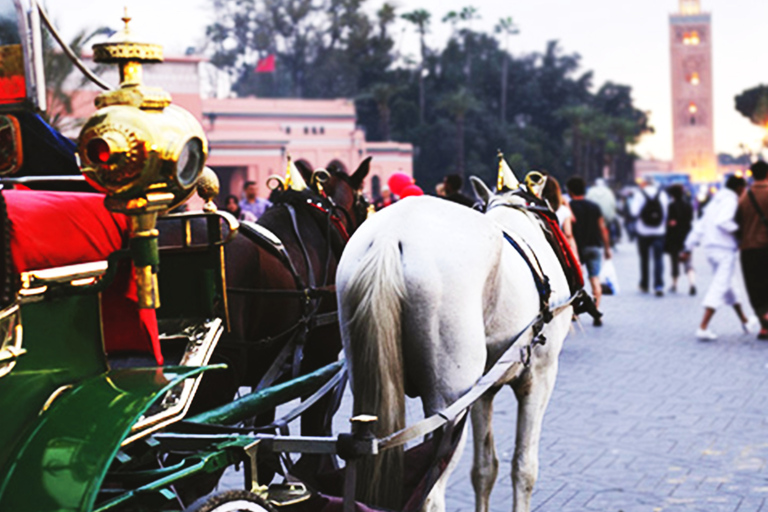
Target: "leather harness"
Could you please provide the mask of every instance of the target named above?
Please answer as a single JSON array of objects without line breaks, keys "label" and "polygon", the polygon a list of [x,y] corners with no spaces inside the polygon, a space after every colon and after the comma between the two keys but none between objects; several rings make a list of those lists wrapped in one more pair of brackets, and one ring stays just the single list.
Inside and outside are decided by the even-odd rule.
[{"label": "leather harness", "polygon": [[[574,263],[573,255],[561,232],[558,223],[552,219],[554,214],[548,206],[539,198],[522,189],[518,189],[514,195],[523,199],[525,204],[519,204],[501,203],[491,206],[491,208],[502,206],[525,212],[530,212],[538,216],[553,231],[552,236],[547,238],[560,263],[568,279],[571,290],[571,296],[567,303],[572,304],[576,315],[585,312],[596,318],[603,315],[597,310],[592,299],[583,289],[584,282],[580,266]],[[503,237],[516,251],[526,263],[534,280],[539,297],[539,316],[532,326],[534,337],[532,344],[527,347],[529,360],[532,347],[538,344],[544,344],[546,339],[540,334],[544,326],[553,319],[553,311],[550,304],[552,290],[549,277],[545,274],[536,254],[527,242],[519,236],[502,231]],[[546,231],[542,225],[542,231],[547,235]]]},{"label": "leather harness", "polygon": [[[235,343],[250,347],[254,347],[288,337],[287,341],[267,371],[262,377],[255,390],[263,389],[273,384],[281,375],[284,364],[292,356],[292,374],[294,378],[298,376],[307,334],[314,328],[338,323],[337,312],[318,313],[323,298],[335,297],[335,285],[327,283],[333,252],[333,229],[337,232],[344,244],[349,240],[349,234],[340,217],[334,214],[333,210],[340,210],[351,223],[352,217],[344,208],[337,205],[328,197],[323,197],[330,205],[325,205],[324,201],[308,198],[305,205],[324,214],[326,221],[325,226],[328,248],[322,282],[318,285],[308,249],[300,231],[296,209],[293,205],[285,203],[279,205],[287,209],[291,221],[291,225],[307,269],[307,283],[302,279],[284,245],[278,237],[262,226],[254,223],[242,222],[243,234],[252,241],[276,255],[293,276],[297,288],[292,290],[280,290],[228,287],[229,292],[237,294],[283,296],[302,298],[302,316],[296,324],[275,336],[263,338],[254,342],[243,340]],[[324,226],[318,226],[322,231]]]}]

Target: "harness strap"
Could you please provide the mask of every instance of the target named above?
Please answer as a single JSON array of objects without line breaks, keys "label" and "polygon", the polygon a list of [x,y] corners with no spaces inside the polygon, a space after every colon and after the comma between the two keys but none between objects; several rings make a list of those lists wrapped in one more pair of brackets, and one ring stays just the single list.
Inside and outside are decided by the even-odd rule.
[{"label": "harness strap", "polygon": [[315,287],[315,277],[311,259],[301,234],[299,227],[295,208],[289,204],[284,204],[285,207],[289,213],[297,240],[303,256],[307,265],[308,283],[310,287]]},{"label": "harness strap", "polygon": [[[542,323],[544,313],[540,313],[521,330],[506,342],[507,348],[493,365],[467,392],[446,408],[410,426],[378,440],[379,452],[395,447],[403,445],[417,438],[433,432],[444,425],[449,421],[454,421],[490,389],[502,385],[508,377],[510,370],[517,364],[523,364],[525,354],[513,345],[530,329],[535,329],[536,325]],[[562,303],[548,309],[551,315],[556,315],[570,307],[586,293],[581,290]]]},{"label": "harness strap", "polygon": [[303,335],[297,330],[284,346],[261,379],[254,390],[255,391],[259,391],[273,385],[276,380],[278,379],[282,372],[284,364],[292,353],[298,337]]},{"label": "harness strap", "polygon": [[[325,214],[328,214],[331,222],[335,227],[338,231],[345,243],[349,240],[350,236],[340,217],[332,213],[321,206],[311,202],[306,203],[312,207],[317,209]],[[340,210],[346,215],[348,215],[344,209]]]},{"label": "harness strap", "polygon": [[543,315],[544,324],[552,320],[552,315],[549,307],[549,303],[551,296],[551,287],[549,277],[544,273],[540,263],[534,252],[526,242],[522,240],[517,240],[511,235],[506,232],[502,232],[504,237],[520,255],[526,263],[531,271],[539,296],[540,311]]}]

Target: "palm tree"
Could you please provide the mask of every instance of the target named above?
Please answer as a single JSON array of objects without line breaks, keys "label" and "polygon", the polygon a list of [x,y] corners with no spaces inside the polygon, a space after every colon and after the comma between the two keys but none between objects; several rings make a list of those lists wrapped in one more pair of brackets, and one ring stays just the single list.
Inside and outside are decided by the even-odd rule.
[{"label": "palm tree", "polygon": [[561,109],[557,112],[558,116],[567,120],[571,125],[569,130],[571,141],[571,146],[574,172],[583,176],[589,178],[589,170],[591,166],[591,159],[593,152],[593,143],[600,137],[599,128],[600,123],[598,119],[599,114],[591,106],[581,104]]},{"label": "palm tree", "polygon": [[451,23],[454,33],[459,22],[465,23],[467,27],[461,30],[464,40],[464,49],[466,53],[466,57],[465,72],[468,85],[471,81],[472,55],[470,49],[472,38],[472,22],[481,18],[476,8],[471,6],[466,6],[460,11],[450,11],[443,17],[442,21]]},{"label": "palm tree", "polygon": [[501,86],[500,117],[502,124],[506,124],[507,89],[508,74],[509,54],[509,36],[519,34],[519,29],[514,23],[512,17],[501,18],[495,28],[495,33],[505,35],[505,43],[502,67]]},{"label": "palm tree", "polygon": [[379,116],[379,129],[381,134],[382,140],[389,141],[391,136],[390,127],[391,112],[390,103],[393,97],[402,90],[402,86],[382,82],[374,84],[366,93],[359,96],[358,99],[371,99],[376,105]]},{"label": "palm tree", "polygon": [[453,117],[456,124],[456,172],[463,177],[465,170],[464,131],[466,115],[470,112],[479,109],[481,105],[474,95],[463,86],[457,91],[442,98],[439,106]]},{"label": "palm tree", "polygon": [[380,38],[383,40],[387,38],[387,27],[390,23],[394,21],[396,17],[395,6],[389,3],[385,2],[382,6],[377,12],[377,16],[379,21],[380,34]]},{"label": "palm tree", "polygon": [[428,31],[431,15],[426,9],[419,9],[403,14],[401,17],[407,21],[416,25],[420,38],[421,61],[418,70],[419,100],[419,120],[420,124],[424,124],[425,120],[425,95],[424,78],[427,50],[425,40],[425,36]]}]

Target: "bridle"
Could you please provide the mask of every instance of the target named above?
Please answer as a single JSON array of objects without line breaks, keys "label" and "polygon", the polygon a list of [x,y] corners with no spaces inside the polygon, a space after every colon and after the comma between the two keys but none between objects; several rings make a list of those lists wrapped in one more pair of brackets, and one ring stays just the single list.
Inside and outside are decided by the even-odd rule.
[{"label": "bridle", "polygon": [[337,225],[337,228],[343,228],[342,235],[345,235],[345,242],[356,231],[365,219],[369,204],[364,195],[360,190],[355,190],[351,183],[342,174],[336,173],[337,179],[351,189],[353,195],[353,199],[351,207],[347,208],[337,203],[329,194],[325,196],[331,206],[331,213],[332,217],[336,217],[341,222],[341,226]]}]

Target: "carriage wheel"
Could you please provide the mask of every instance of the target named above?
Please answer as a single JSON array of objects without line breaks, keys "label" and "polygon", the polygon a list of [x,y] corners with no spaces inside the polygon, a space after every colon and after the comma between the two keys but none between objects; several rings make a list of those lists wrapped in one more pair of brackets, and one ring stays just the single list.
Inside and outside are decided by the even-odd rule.
[{"label": "carriage wheel", "polygon": [[251,492],[243,490],[232,490],[213,494],[199,499],[183,511],[186,512],[275,512],[275,508],[270,505],[263,499],[257,495]]}]

